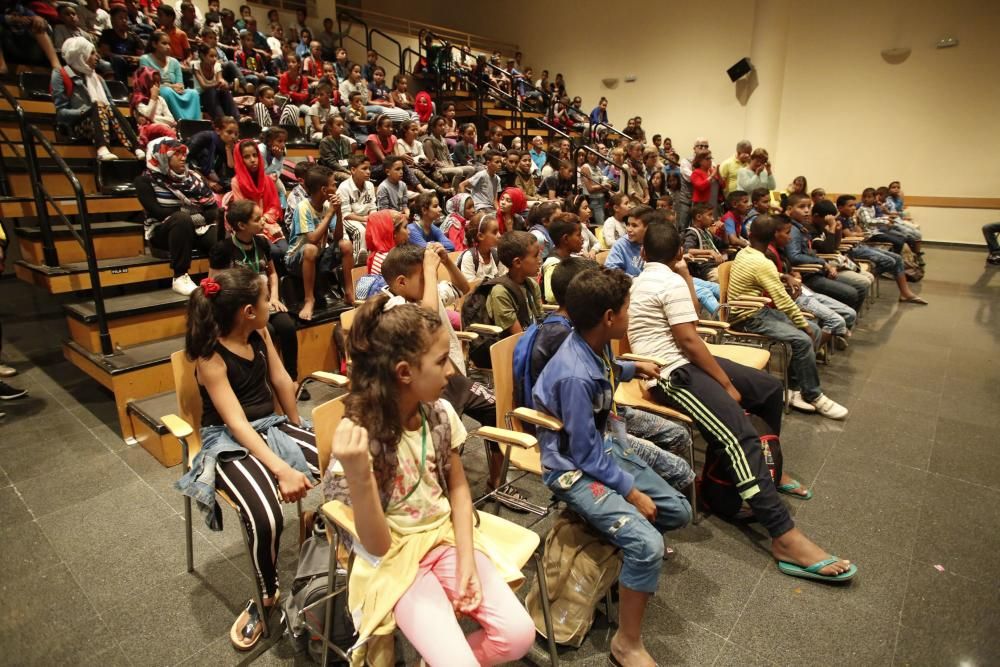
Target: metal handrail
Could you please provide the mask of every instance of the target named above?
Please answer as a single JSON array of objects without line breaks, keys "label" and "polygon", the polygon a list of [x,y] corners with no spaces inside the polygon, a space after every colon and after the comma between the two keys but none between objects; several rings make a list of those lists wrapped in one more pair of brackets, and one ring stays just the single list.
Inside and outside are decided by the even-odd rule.
[{"label": "metal handrail", "polygon": [[590,126],[590,132],[592,136],[596,136],[596,129],[599,127],[604,127],[612,132],[633,141],[633,137],[628,135],[607,123],[603,122],[599,122]]},{"label": "metal handrail", "polygon": [[[344,40],[349,39],[362,46],[367,50],[370,49],[370,39],[368,26],[362,19],[346,11],[338,11],[336,15],[338,30],[340,37],[340,47],[344,48]],[[362,42],[343,30],[342,23],[342,19],[347,19],[349,29],[351,23],[360,25],[363,29],[366,41]]]},{"label": "metal handrail", "polygon": [[[36,172],[33,181],[36,194],[36,200],[43,199],[43,206],[39,208],[39,213],[44,213],[45,221],[49,221],[45,203],[51,203],[72,234],[82,246],[85,252],[98,326],[101,349],[104,355],[113,354],[113,349],[100,282],[99,268],[93,241],[86,201],[86,196],[78,178],[37,126],[32,125],[27,128],[29,134],[25,146],[28,152],[34,159]],[[78,234],[55,200],[46,190],[37,173],[37,160],[34,156],[34,141],[38,142],[45,150],[69,182],[73,190],[77,206],[77,216],[82,236]]]},{"label": "metal handrail", "polygon": [[383,29],[396,30],[393,26],[397,26],[406,31],[410,36],[426,31],[436,31],[447,39],[465,44],[473,48],[474,42],[476,47],[484,50],[498,50],[512,54],[520,49],[516,43],[509,43],[498,40],[490,36],[476,34],[424,22],[411,20],[392,15],[359,8],[351,8],[351,11],[361,16],[369,18],[371,23],[382,24]]},{"label": "metal handrail", "polygon": [[[396,64],[400,74],[403,74],[403,49],[401,43],[384,32],[376,28],[372,28],[368,30],[367,36],[368,48],[373,49],[372,35],[377,34],[395,45],[398,53],[398,61],[394,64]],[[388,62],[392,63],[392,61],[376,50],[380,57],[386,58]]]},{"label": "metal handrail", "polygon": [[46,266],[59,266],[58,256],[48,217],[48,210],[42,193],[36,185],[41,184],[36,154],[28,132],[29,125],[24,111],[16,98],[7,90],[6,86],[0,85],[0,93],[10,105],[16,115],[25,151],[25,158],[32,186],[33,197],[39,222],[39,226],[43,247],[43,260]]},{"label": "metal handrail", "polygon": [[418,52],[409,47],[403,48],[402,54],[403,62],[401,62],[401,68],[403,74],[409,73],[412,74],[414,70],[411,62],[406,61],[406,58],[410,56],[415,56],[418,62],[423,56]]},{"label": "metal handrail", "polygon": [[[574,188],[578,189],[579,181],[579,166],[576,162],[575,157],[576,150],[583,146],[574,140],[574,138],[565,132],[545,121],[543,119],[535,118],[534,121],[544,129],[548,130],[550,134],[555,134],[569,141],[570,143],[570,159],[574,167]],[[546,151],[550,156],[553,154],[549,151]]]}]

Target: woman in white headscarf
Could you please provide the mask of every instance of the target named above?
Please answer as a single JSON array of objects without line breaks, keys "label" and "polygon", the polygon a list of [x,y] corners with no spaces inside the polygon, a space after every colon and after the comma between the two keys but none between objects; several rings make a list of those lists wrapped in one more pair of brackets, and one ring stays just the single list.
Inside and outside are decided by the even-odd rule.
[{"label": "woman in white headscarf", "polygon": [[72,135],[77,138],[92,139],[97,147],[97,157],[101,160],[112,160],[117,158],[107,147],[113,135],[141,160],[144,156],[141,150],[136,150],[139,144],[138,137],[130,124],[120,113],[114,103],[105,81],[95,73],[94,68],[98,58],[94,45],[85,37],[72,37],[63,42],[62,53],[67,65],[52,71],[51,83],[57,123],[68,126]]}]

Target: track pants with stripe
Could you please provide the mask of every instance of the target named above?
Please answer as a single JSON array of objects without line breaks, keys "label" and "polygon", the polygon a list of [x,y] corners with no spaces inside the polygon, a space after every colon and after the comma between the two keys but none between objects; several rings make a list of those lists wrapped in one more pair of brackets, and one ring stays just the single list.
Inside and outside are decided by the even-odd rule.
[{"label": "track pants with stripe", "polygon": [[[223,492],[239,506],[240,514],[249,534],[251,551],[258,579],[266,597],[273,597],[278,587],[277,561],[284,522],[281,499],[276,478],[256,457],[249,455],[241,459],[221,461],[217,464],[216,487]],[[321,478],[314,432],[286,423],[279,428],[290,436],[300,448],[316,482]]]},{"label": "track pants with stripe", "polygon": [[718,456],[724,459],[717,468],[729,475],[741,497],[751,508],[755,517],[768,531],[773,539],[793,528],[794,524],[776,489],[763,458],[759,437],[746,411],[759,416],[771,429],[774,434],[779,435],[783,408],[783,389],[781,381],[767,373],[725,359],[715,358],[741,395],[742,405],[734,401],[717,381],[698,367],[689,363],[676,369],[651,389],[652,396],[659,402],[688,414],[694,421],[707,444],[706,469]]}]

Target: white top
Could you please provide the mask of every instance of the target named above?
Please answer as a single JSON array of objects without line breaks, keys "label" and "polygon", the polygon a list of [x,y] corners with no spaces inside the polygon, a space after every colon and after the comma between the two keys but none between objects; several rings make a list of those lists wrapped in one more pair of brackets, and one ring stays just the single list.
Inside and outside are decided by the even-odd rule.
[{"label": "white top", "polygon": [[348,214],[367,216],[375,210],[376,204],[376,197],[374,184],[370,181],[365,182],[363,191],[355,185],[353,178],[348,178],[338,186],[337,193],[340,197],[342,202],[341,214],[345,220]]},{"label": "white top", "polygon": [[610,217],[605,220],[602,230],[603,239],[606,247],[610,249],[618,239],[626,236],[626,227],[625,223],[620,221],[613,217]]},{"label": "white top", "polygon": [[158,96],[155,105],[151,103],[140,103],[136,105],[136,110],[151,123],[162,123],[172,127],[177,124],[174,118],[162,96]]},{"label": "white top", "polygon": [[404,140],[400,139],[396,143],[394,149],[394,153],[398,155],[408,155],[413,159],[415,163],[420,164],[427,161],[424,151],[422,143],[415,138],[412,144],[407,144]]},{"label": "white top", "polygon": [[438,310],[439,318],[449,334],[449,358],[455,366],[463,375],[467,374],[463,350],[446,311],[446,307],[455,303],[462,295],[449,281],[439,281],[438,286]]},{"label": "white top", "polygon": [[505,266],[494,261],[492,251],[489,255],[488,261],[483,259],[480,254],[478,268],[476,267],[474,253],[478,253],[478,249],[471,248],[460,255],[459,268],[468,281],[478,281],[481,283],[492,278],[505,275],[508,272]]},{"label": "white top", "polygon": [[634,279],[630,292],[629,321],[628,334],[631,350],[637,354],[654,357],[665,363],[661,371],[661,378],[667,378],[673,370],[687,363],[688,359],[682,354],[671,334],[669,326],[698,321],[698,316],[686,282],[666,265],[658,262],[647,262],[642,272]]}]

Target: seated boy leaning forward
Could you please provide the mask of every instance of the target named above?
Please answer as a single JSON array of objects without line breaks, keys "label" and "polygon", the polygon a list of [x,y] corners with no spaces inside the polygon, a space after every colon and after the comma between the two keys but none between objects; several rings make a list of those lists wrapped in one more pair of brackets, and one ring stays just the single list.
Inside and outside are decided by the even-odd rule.
[{"label": "seated boy leaning forward", "polygon": [[[691,518],[691,508],[685,497],[666,482],[633,451],[613,400],[613,356],[609,353],[610,341],[624,337],[628,329],[630,278],[621,271],[588,269],[576,276],[567,288],[566,307],[574,329],[545,367],[532,391],[536,408],[559,419],[563,425],[561,432],[538,428],[544,483],[555,495],[622,551],[623,565],[620,576],[620,627],[611,641],[611,656],[617,664],[654,664],[642,642],[642,622],[649,599],[657,590],[664,552],[663,532],[687,526]],[[637,372],[636,365],[621,361],[622,379],[631,379]]]},{"label": "seated boy leaning forward", "polygon": [[[543,370],[573,329],[566,307],[566,294],[570,281],[584,270],[600,268],[596,261],[581,257],[567,257],[558,262],[550,274],[550,289],[559,308],[533,327],[519,340],[515,354],[514,376],[516,400],[518,406],[534,408],[531,392]],[[653,413],[618,405],[618,415],[626,424],[630,444],[637,454],[674,488],[683,492],[696,477],[687,461],[692,443],[687,428]],[[619,377],[622,371],[621,365],[615,360],[613,369]]]},{"label": "seated boy leaning forward", "polygon": [[[844,581],[852,578],[858,569],[848,561],[828,554],[798,530],[782,502],[763,457],[759,437],[745,411],[758,415],[777,436],[780,432],[783,404],[782,382],[764,372],[714,357],[696,331],[697,317],[693,303],[693,289],[681,259],[679,235],[673,225],[653,225],[647,230],[643,247],[646,266],[631,288],[631,318],[627,332],[633,352],[657,358],[664,365],[650,393],[655,400],[685,412],[694,420],[708,446],[706,465],[721,456],[729,459],[720,467],[727,471],[737,491],[772,538],[771,550],[783,574],[829,581]],[[783,477],[780,489],[806,499],[812,497],[796,481]]]},{"label": "seated boy leaning forward", "polygon": [[[285,261],[286,267],[290,274],[301,277],[303,281],[304,301],[298,316],[303,321],[311,321],[315,307],[315,288],[317,267],[322,274],[329,274],[337,264],[341,264],[344,255],[353,256],[350,241],[343,240],[343,229],[340,197],[336,194],[337,184],[332,172],[328,167],[317,166],[307,172],[305,180],[306,198],[301,201],[293,214],[290,230],[290,242]],[[338,245],[327,244],[328,235],[340,240]],[[336,218],[333,234],[329,233],[330,221]],[[344,284],[350,282],[349,271]]]}]

